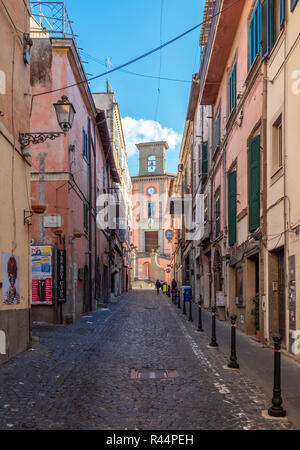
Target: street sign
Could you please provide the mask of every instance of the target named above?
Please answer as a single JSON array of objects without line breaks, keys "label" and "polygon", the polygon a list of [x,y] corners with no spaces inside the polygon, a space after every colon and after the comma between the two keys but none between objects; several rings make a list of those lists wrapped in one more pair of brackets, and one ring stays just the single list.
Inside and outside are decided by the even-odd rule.
[{"label": "street sign", "polygon": [[174,235],[172,230],[171,229],[167,229],[169,230],[166,230],[165,235],[167,240],[171,240],[173,239],[173,235]]}]

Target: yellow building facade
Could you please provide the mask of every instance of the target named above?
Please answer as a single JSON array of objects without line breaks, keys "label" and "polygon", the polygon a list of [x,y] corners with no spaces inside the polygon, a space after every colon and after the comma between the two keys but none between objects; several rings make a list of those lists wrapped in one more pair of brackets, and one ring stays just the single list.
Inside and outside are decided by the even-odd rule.
[{"label": "yellow building facade", "polygon": [[300,35],[299,31],[300,15],[300,2],[296,0],[285,0],[284,4],[285,8],[283,12],[277,12],[277,20],[274,24],[273,30],[275,37],[273,45],[269,50],[267,61],[264,86],[266,130],[267,166],[266,183],[267,198],[266,203],[267,235],[265,239],[266,263],[266,279],[265,288],[266,292],[265,311],[265,339],[271,343],[273,333],[278,332],[282,337],[282,347],[289,353],[299,359],[300,351],[300,321],[300,187],[299,181],[300,167],[300,156],[299,152],[300,132],[299,122],[300,110]]},{"label": "yellow building facade", "polygon": [[28,38],[29,26],[29,3],[22,0],[12,0],[0,8],[0,41],[6,44],[2,46],[0,57],[0,150],[1,154],[0,177],[0,202],[1,206],[0,225],[0,364],[26,348],[30,340],[30,263],[29,259],[30,233],[30,228],[24,219],[25,215],[30,215],[30,183],[29,179],[30,159],[30,152],[24,152],[19,143],[19,133],[29,131],[30,98],[29,91],[29,78],[30,74],[29,63],[30,42]]}]

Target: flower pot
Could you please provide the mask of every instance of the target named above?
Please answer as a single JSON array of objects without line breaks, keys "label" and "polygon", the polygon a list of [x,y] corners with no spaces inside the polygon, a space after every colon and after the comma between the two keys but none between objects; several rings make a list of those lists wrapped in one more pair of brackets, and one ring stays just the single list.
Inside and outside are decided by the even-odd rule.
[{"label": "flower pot", "polygon": [[39,214],[43,214],[45,212],[46,208],[46,206],[44,205],[38,204],[34,204],[36,205],[31,205],[31,208],[34,213]]}]

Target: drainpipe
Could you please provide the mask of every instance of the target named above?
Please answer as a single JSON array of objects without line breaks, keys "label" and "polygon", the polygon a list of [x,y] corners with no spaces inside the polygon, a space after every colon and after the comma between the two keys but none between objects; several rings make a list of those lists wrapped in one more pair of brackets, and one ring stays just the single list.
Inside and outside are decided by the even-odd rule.
[{"label": "drainpipe", "polygon": [[[286,94],[288,91],[289,87],[287,84],[287,75],[286,64],[284,64],[284,105],[283,118],[284,122],[283,133],[283,158],[284,180],[284,278],[285,286],[284,284],[285,295],[285,322],[286,320],[285,328],[286,334],[285,339],[287,350],[289,347],[289,337],[288,333],[289,327],[289,310],[286,306],[287,305],[288,291],[288,258],[289,254],[288,247],[288,239],[287,218],[287,207],[286,203],[287,199],[287,176],[286,163],[287,159],[286,148],[286,109]],[[287,53],[287,40],[285,35],[284,44],[284,61],[286,61]]]},{"label": "drainpipe", "polygon": [[[223,157],[223,229],[227,228],[226,213],[227,209],[226,196],[227,181],[226,174],[226,152],[224,148]],[[224,278],[223,282],[224,302],[225,306],[226,304],[225,311],[225,320],[226,318],[226,311],[228,314],[229,304],[228,292],[227,277],[227,271],[228,267],[227,265],[227,261],[226,259],[223,263],[223,272]],[[227,237],[228,230],[226,233],[226,239]],[[226,247],[224,248],[227,248],[227,243],[226,241]],[[221,254],[221,260],[222,258],[223,254],[222,256]]]},{"label": "drainpipe", "polygon": [[[267,163],[267,94],[267,64],[263,62],[263,95],[262,118],[262,134],[263,138],[262,142],[263,152],[263,193],[262,197],[263,219],[263,240],[267,235]],[[262,267],[260,270],[260,280],[263,283],[259,283],[260,285],[260,291],[264,296],[266,293],[266,280],[268,280],[267,270],[269,265],[265,263],[268,261],[268,257],[267,238],[266,239],[266,246],[264,251],[264,246],[262,247],[263,257],[263,262]],[[261,336],[264,336],[265,339],[269,340],[269,299],[265,304],[265,319],[260,321],[260,327],[262,330]],[[264,311],[263,313],[262,308],[260,305],[260,316],[263,317]]]},{"label": "drainpipe", "polygon": [[93,310],[92,309],[92,169],[91,134],[91,120],[89,116],[88,121],[88,141],[89,163],[88,169],[89,185],[89,191],[88,195],[89,207],[89,219],[88,236],[89,248],[88,252],[89,280],[89,311]]},{"label": "drainpipe", "polygon": [[95,254],[94,262],[94,266],[95,288],[95,292],[94,290],[95,296],[94,294],[95,305],[97,305],[97,280],[99,280],[99,275],[97,272],[98,267],[97,266],[97,255],[98,257],[97,250],[97,221],[96,223],[97,215],[97,206],[96,208],[97,200],[97,170],[96,163],[97,165],[96,150],[96,124],[94,124],[94,143],[93,147],[94,161],[94,256]]}]

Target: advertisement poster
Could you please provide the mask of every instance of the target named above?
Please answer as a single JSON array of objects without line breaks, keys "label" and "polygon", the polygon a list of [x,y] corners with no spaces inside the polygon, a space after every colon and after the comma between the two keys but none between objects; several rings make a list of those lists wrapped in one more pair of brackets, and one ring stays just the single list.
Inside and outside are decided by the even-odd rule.
[{"label": "advertisement poster", "polygon": [[3,294],[2,299],[2,303],[8,305],[20,304],[20,291],[19,280],[20,276],[19,257],[14,255],[10,253],[2,252],[2,290]]},{"label": "advertisement poster", "polygon": [[31,304],[38,305],[44,304],[48,305],[52,305],[52,248],[49,246],[31,246],[31,269],[32,289]]}]

